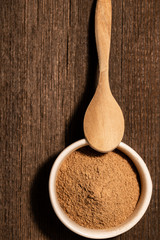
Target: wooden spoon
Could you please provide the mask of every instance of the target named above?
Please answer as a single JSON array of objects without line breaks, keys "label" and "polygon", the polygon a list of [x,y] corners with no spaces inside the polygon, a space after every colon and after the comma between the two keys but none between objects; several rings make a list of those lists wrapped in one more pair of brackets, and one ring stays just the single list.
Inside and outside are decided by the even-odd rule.
[{"label": "wooden spoon", "polygon": [[88,107],[85,114],[84,119],[83,127],[85,136],[91,147],[100,152],[106,152],[111,151],[117,147],[121,141],[123,137],[124,131],[124,119],[123,114],[118,104],[114,98],[111,92],[109,84],[109,55],[110,51],[111,31],[111,0],[98,0],[97,2],[95,18],[95,30],[96,40],[99,62],[99,69],[100,71],[99,76],[99,80],[97,88],[95,94]]}]

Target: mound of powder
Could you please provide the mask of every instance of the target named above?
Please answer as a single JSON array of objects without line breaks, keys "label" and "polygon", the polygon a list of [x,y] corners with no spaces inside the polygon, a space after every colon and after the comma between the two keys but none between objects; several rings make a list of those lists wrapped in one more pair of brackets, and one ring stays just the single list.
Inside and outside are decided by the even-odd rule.
[{"label": "mound of powder", "polygon": [[105,229],[116,226],[122,223],[133,213],[139,198],[140,192],[140,188],[137,171],[129,158],[118,150],[104,154],[100,154],[88,147],[84,147],[79,150],[72,152],[62,163],[58,172],[56,182],[56,187],[57,197],[61,207],[69,217],[71,219],[82,226],[93,229]]}]

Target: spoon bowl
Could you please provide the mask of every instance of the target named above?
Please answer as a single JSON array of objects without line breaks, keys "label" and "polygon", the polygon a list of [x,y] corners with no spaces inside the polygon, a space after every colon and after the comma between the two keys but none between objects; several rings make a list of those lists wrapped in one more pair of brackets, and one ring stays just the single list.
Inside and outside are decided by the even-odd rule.
[{"label": "spoon bowl", "polygon": [[121,141],[124,133],[124,119],[123,114],[118,104],[112,94],[106,80],[107,73],[106,71],[101,73],[99,82],[100,82],[98,86],[95,94],[86,111],[84,119],[84,130],[85,136],[91,147],[100,152],[106,152],[111,151],[117,147]]}]

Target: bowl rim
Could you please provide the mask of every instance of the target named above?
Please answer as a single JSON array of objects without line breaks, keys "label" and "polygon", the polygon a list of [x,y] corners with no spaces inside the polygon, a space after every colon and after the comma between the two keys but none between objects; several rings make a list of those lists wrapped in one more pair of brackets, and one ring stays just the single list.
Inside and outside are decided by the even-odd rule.
[{"label": "bowl rim", "polygon": [[125,143],[121,142],[117,148],[119,150],[128,156],[136,167],[139,174],[141,186],[141,191],[140,198],[135,210],[131,216],[122,224],[112,228],[103,230],[91,229],[86,228],[79,225],[70,219],[62,209],[59,204],[58,200],[56,196],[56,178],[58,170],[61,164],[66,157],[72,152],[76,150],[85,146],[89,145],[86,139],[82,139],[73,143],[64,149],[58,156],[53,164],[50,172],[49,181],[49,195],[52,207],[55,213],[61,222],[68,228],[75,233],[84,237],[95,239],[105,239],[114,237],[119,235],[129,230],[138,223],[145,213],[149,205],[151,199],[152,193],[152,182],[150,174],[148,169],[145,163],[138,153]]}]

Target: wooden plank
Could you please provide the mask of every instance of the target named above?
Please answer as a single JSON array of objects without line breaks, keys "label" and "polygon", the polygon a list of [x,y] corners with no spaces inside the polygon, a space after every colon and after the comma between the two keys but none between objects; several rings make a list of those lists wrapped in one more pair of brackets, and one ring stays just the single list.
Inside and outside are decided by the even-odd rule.
[{"label": "wooden plank", "polygon": [[[82,239],[65,228],[54,215],[48,197],[48,178],[51,166],[56,156],[69,144],[83,137],[82,123],[85,110],[95,90],[98,73],[97,56],[94,35],[94,20],[95,0],[52,0],[46,1],[18,0],[14,1],[8,0],[2,1],[0,10],[1,22],[1,79],[0,84],[1,122],[1,173],[0,177],[1,189],[1,240],[24,239],[58,239]],[[155,0],[129,1],[113,0],[112,38],[110,60],[110,80],[112,92],[124,112],[126,123],[125,135],[123,140],[140,154],[146,163],[151,173],[154,187],[152,200],[149,208],[143,219],[132,230],[114,239],[140,239],[144,240],[149,239],[158,240],[159,233],[158,229],[159,205],[160,196],[158,175],[160,171],[159,161],[160,123],[159,97],[160,61],[160,31],[159,27],[160,13],[160,2]]]}]

